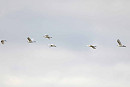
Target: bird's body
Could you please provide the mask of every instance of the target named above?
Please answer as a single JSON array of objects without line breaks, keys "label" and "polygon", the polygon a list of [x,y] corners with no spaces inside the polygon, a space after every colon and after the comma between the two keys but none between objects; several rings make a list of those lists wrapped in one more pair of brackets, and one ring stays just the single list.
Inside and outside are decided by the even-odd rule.
[{"label": "bird's body", "polygon": [[118,38],[117,43],[118,41],[118,47],[126,47],[124,44],[123,46],[121,42]]},{"label": "bird's body", "polygon": [[4,40],[1,40],[1,44],[6,44],[4,43],[8,41]]},{"label": "bird's body", "polygon": [[87,46],[92,48],[95,49],[96,49],[96,46],[90,45]]},{"label": "bird's body", "polygon": [[48,38],[50,41],[51,38],[53,38],[48,35],[46,34],[42,37]]},{"label": "bird's body", "polygon": [[33,41],[30,37],[26,38],[28,39],[28,43],[33,43],[37,41]]},{"label": "bird's body", "polygon": [[53,44],[49,44],[49,47],[55,47],[57,46]]}]

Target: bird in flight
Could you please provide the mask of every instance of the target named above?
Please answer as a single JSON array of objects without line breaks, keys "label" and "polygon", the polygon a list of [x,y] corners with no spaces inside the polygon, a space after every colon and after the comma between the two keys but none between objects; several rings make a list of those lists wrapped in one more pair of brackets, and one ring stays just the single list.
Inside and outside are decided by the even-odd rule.
[{"label": "bird in flight", "polygon": [[48,38],[50,41],[51,38],[53,38],[48,35],[46,34],[42,37]]},{"label": "bird in flight", "polygon": [[96,46],[92,45],[88,45],[88,47],[90,47],[94,49],[96,49]]},{"label": "bird in flight", "polygon": [[1,44],[6,44],[4,43],[8,41],[4,40],[1,40]]},{"label": "bird in flight", "polygon": [[28,43],[33,43],[37,41],[33,41],[30,37],[27,37]]},{"label": "bird in flight", "polygon": [[124,44],[123,46],[121,42],[118,38],[117,43],[118,41],[118,47],[126,47]]},{"label": "bird in flight", "polygon": [[57,46],[53,44],[49,44],[49,47],[55,47]]}]

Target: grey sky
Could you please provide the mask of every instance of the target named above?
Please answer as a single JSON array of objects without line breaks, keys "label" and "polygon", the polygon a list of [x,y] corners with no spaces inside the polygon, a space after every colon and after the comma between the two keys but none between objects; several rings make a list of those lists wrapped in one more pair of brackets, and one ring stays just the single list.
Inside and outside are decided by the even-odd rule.
[{"label": "grey sky", "polygon": [[[6,39],[7,43],[4,45],[0,45],[0,86],[3,87],[59,87],[130,87],[130,58],[129,60],[130,45],[129,47],[130,41],[129,39],[130,35],[130,24],[129,26],[130,19],[129,14],[130,16],[129,5],[130,1],[126,0],[0,0],[0,39]],[[119,39],[128,47],[124,48],[118,48],[116,40]],[[28,44],[26,39],[28,36],[32,38],[38,42],[33,44]],[[48,34],[53,37],[52,40],[48,40],[42,37],[44,34]],[[92,44],[97,45],[97,49],[94,50],[84,45]],[[57,48],[48,48],[48,43],[53,43],[57,45]]]}]

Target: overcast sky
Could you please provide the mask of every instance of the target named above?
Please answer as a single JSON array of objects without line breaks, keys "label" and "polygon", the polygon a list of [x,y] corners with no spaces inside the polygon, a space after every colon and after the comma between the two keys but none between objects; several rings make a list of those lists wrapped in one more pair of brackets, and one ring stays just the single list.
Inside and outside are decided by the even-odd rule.
[{"label": "overcast sky", "polygon": [[[0,45],[0,87],[130,87],[130,38],[130,9],[129,0],[0,0],[0,40],[5,39],[8,41],[5,45]],[[117,47],[116,39],[120,39],[122,43],[128,47],[122,48]],[[31,37],[38,42],[31,44],[27,43],[27,37]],[[98,46],[96,50],[94,50],[84,45],[88,45],[91,44]],[[49,40],[42,37],[46,34],[48,34],[53,37],[51,40]],[[47,44],[52,44],[50,43],[56,44],[58,48],[49,48]]]}]

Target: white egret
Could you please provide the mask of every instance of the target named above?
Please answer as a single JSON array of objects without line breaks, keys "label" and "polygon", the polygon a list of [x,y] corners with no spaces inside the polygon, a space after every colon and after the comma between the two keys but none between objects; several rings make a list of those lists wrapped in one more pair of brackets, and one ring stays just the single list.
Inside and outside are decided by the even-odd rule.
[{"label": "white egret", "polygon": [[28,43],[33,43],[37,41],[33,41],[30,37],[27,37]]},{"label": "white egret", "polygon": [[42,37],[48,38],[50,41],[51,38],[53,38],[48,35],[46,34]]},{"label": "white egret", "polygon": [[88,45],[88,47],[90,47],[94,49],[96,49],[96,46],[92,45]]},{"label": "white egret", "polygon": [[118,47],[126,47],[124,44],[123,46],[121,42],[118,38],[117,43],[118,41]]},{"label": "white egret", "polygon": [[53,44],[49,44],[49,47],[55,47],[57,46]]}]

